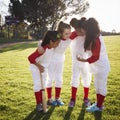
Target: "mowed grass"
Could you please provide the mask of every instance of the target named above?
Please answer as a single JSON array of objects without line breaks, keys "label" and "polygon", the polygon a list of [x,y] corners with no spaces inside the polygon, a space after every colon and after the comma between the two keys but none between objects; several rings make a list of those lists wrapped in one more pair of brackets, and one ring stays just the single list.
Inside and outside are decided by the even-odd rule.
[{"label": "mowed grass", "polygon": [[[72,109],[68,109],[68,105],[70,98],[71,88],[70,84],[71,76],[71,56],[69,48],[67,49],[66,53],[66,57],[63,76],[63,80],[64,80],[61,97],[64,102],[65,102],[65,106],[61,107],[50,107],[48,113],[44,114],[42,113],[36,112],[35,107],[35,100],[33,90],[33,84],[31,74],[29,68],[29,63],[27,59],[27,57],[30,53],[34,51],[37,45],[37,43],[35,42],[18,44],[11,47],[6,48],[0,51],[0,120],[49,120],[47,119],[54,120],[120,120],[120,51],[119,53],[120,45],[120,36],[111,36],[107,37],[104,37],[107,50],[111,66],[111,71],[108,78],[108,92],[107,96],[105,100],[105,108],[103,112],[90,113],[86,112],[83,103],[82,98],[83,100],[83,88],[81,83],[77,93],[77,97],[76,106]],[[89,98],[91,99],[91,103],[95,101],[95,91],[93,82],[93,80],[91,84]],[[53,96],[54,94],[54,88],[53,90]]]}]

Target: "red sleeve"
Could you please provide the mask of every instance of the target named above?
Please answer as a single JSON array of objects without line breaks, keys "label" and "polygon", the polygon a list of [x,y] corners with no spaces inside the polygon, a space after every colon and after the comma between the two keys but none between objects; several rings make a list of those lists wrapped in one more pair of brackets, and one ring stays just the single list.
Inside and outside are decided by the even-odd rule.
[{"label": "red sleeve", "polygon": [[32,54],[28,56],[28,59],[31,64],[34,64],[35,63],[35,59],[40,56],[43,55],[39,53],[37,48],[36,51],[32,53]]},{"label": "red sleeve", "polygon": [[92,56],[91,57],[87,59],[87,62],[91,63],[90,64],[95,62],[99,59],[100,53],[101,43],[99,37],[96,41],[96,43],[94,49],[92,49]]},{"label": "red sleeve", "polygon": [[75,31],[71,33],[70,38],[72,40],[78,36],[76,32],[77,31]]}]

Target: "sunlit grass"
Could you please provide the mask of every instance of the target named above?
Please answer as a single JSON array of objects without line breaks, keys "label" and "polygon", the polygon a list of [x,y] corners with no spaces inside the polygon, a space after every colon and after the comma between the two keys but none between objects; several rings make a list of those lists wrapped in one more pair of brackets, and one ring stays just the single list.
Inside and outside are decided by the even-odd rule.
[{"label": "sunlit grass", "polygon": [[[46,120],[50,119],[51,120],[99,120],[119,120],[120,110],[119,106],[120,106],[120,73],[120,55],[119,51],[120,45],[120,36],[108,36],[110,37],[105,37],[105,42],[110,62],[111,66],[111,71],[108,78],[108,93],[105,102],[105,110],[101,113],[97,113],[93,114],[85,112],[85,108],[83,105],[83,89],[81,84],[80,86],[77,95],[77,99],[75,108],[73,109],[68,109],[68,105],[70,98],[71,89],[70,85],[71,75],[71,56],[70,51],[71,50],[67,49],[66,54],[65,66],[63,76],[63,80],[64,80],[62,92],[61,97],[65,103],[65,106],[62,107],[50,108],[50,111],[46,114],[47,115],[38,113],[34,110],[35,108],[35,101],[33,91],[33,84],[30,71],[29,70],[29,64],[27,58],[27,57],[31,52],[35,50],[37,44],[36,42],[19,44],[4,49],[0,51],[0,120],[21,120],[25,119],[30,120],[38,120],[42,119]],[[95,92],[94,88],[93,83],[93,81],[90,88],[90,92],[89,97],[93,103],[95,100]],[[54,94],[54,90],[53,88],[53,92]]]}]

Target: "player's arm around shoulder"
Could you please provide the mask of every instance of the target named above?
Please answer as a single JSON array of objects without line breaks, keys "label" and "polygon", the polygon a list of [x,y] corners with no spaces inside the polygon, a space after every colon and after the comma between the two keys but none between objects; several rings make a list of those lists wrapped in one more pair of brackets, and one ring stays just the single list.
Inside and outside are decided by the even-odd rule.
[{"label": "player's arm around shoulder", "polygon": [[39,54],[44,54],[45,50],[45,48],[41,46],[41,43],[39,41],[38,45],[38,49],[37,47],[38,51]]}]

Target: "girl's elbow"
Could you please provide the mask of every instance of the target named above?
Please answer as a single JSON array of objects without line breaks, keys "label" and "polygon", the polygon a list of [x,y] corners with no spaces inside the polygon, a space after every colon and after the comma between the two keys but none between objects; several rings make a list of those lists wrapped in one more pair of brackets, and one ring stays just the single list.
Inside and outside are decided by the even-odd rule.
[{"label": "girl's elbow", "polygon": [[32,60],[31,56],[28,56],[28,61],[31,63],[33,63],[33,58]]}]

